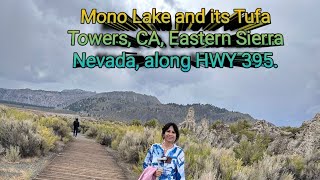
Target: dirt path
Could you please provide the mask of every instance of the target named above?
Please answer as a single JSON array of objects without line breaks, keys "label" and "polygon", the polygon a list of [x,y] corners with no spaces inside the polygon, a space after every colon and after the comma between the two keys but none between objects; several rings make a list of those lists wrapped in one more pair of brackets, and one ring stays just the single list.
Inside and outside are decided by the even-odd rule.
[{"label": "dirt path", "polygon": [[113,157],[110,155],[108,153],[103,146],[91,140],[79,135],[74,141],[69,143],[68,147],[61,153],[35,178],[33,179],[38,180],[52,179],[59,180],[75,179],[79,180],[86,179],[96,179],[94,180],[102,179],[106,180],[111,179],[124,180],[128,179],[123,171],[117,164]]}]

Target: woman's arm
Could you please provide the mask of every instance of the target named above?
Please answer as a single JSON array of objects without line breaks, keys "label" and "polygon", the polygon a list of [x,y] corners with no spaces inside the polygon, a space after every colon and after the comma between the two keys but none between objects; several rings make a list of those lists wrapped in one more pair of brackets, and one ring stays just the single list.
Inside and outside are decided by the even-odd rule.
[{"label": "woman's arm", "polygon": [[152,165],[152,146],[148,149],[147,154],[144,161],[143,165],[143,169],[147,168],[147,167]]},{"label": "woman's arm", "polygon": [[176,176],[177,178],[175,179],[180,180],[185,180],[185,167],[184,162],[185,164],[184,157],[185,155],[183,150],[182,149],[177,158],[177,172]]}]

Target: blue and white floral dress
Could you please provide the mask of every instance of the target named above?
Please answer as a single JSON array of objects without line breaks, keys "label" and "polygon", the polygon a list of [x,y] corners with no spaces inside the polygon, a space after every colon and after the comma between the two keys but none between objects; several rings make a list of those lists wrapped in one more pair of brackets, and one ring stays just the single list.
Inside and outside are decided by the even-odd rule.
[{"label": "blue and white floral dress", "polygon": [[[160,180],[185,180],[184,159],[184,153],[183,149],[175,144],[172,148],[167,150],[165,154],[164,155],[164,150],[159,143],[156,143],[151,146],[148,151],[143,164],[143,169],[148,168],[146,167],[151,166],[158,167],[158,163],[163,168],[163,172],[159,179]],[[159,158],[166,156],[164,157],[169,157],[171,158],[171,162],[165,162],[161,161],[160,163],[156,160]]]}]

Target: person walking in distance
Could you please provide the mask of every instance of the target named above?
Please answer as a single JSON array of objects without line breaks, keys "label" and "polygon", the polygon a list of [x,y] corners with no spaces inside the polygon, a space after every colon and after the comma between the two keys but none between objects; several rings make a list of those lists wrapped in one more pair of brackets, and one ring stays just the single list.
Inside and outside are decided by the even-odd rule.
[{"label": "person walking in distance", "polygon": [[76,138],[78,131],[78,127],[79,129],[80,124],[78,120],[78,119],[77,117],[73,123],[74,128],[73,130],[73,134]]}]

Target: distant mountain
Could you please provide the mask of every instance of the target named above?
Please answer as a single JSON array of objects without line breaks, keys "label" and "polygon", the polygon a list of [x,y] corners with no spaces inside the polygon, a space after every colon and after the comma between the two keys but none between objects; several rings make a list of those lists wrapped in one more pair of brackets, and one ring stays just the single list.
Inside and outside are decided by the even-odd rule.
[{"label": "distant mountain", "polygon": [[73,90],[64,90],[60,92],[56,91],[33,90],[29,89],[8,89],[0,88],[0,100],[4,101],[8,101],[18,103],[23,103],[32,105],[36,106],[51,107],[58,108],[62,108],[68,105],[81,99],[89,97],[96,94],[95,92],[84,91],[82,90],[77,89]]},{"label": "distant mountain", "polygon": [[77,89],[71,90],[64,90],[60,92],[54,91],[35,90],[27,89],[0,89],[0,101],[9,101],[19,103],[23,103],[38,106],[51,107],[74,111],[80,114],[108,119],[127,121],[134,119],[139,119],[143,121],[149,120],[154,118],[163,123],[171,121],[178,123],[179,122],[183,122],[189,108],[193,106],[195,113],[195,119],[197,123],[204,117],[210,121],[221,120],[225,122],[233,122],[241,119],[256,120],[249,115],[238,112],[229,111],[226,109],[220,108],[207,104],[199,104],[179,105],[174,103],[162,104],[156,97],[148,95],[140,94],[133,92],[120,92],[120,91],[100,93],[85,91]]},{"label": "distant mountain", "polygon": [[207,104],[206,105],[200,104],[184,105],[180,105],[172,103],[166,104],[162,104],[156,97],[138,94],[133,92],[109,92],[107,93],[103,93],[92,96],[73,103],[66,107],[66,109],[78,112],[86,115],[117,120],[129,121],[133,119],[139,119],[143,121],[149,120],[154,118],[163,123],[171,121],[176,122],[182,122],[186,116],[188,109],[192,106],[195,111],[195,118],[196,122],[205,117],[211,121],[217,120],[219,119],[225,122],[233,122],[239,119],[255,120],[250,115],[237,112],[233,112]]}]

